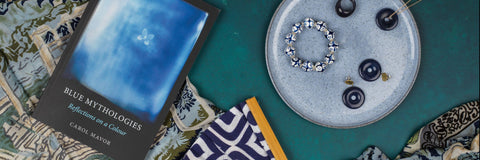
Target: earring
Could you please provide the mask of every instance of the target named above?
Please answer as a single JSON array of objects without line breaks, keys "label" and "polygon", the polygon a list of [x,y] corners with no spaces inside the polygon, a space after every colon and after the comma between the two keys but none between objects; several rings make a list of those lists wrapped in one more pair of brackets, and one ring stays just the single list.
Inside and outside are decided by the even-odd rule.
[{"label": "earring", "polygon": [[386,81],[390,79],[391,77],[391,75],[384,72],[383,72],[381,76],[383,81]]},{"label": "earring", "polygon": [[392,30],[393,29],[397,26],[398,22],[398,18],[397,14],[393,14],[395,13],[395,11],[389,8],[384,8],[377,13],[376,18],[376,22],[378,27],[383,30],[388,31]]},{"label": "earring", "polygon": [[348,76],[347,78],[346,76],[345,84],[349,85],[353,85],[354,84],[353,79],[352,81],[350,76]]},{"label": "earring", "polygon": [[352,6],[347,8],[341,8],[345,6],[342,6],[342,0],[338,0],[336,4],[335,8],[337,15],[341,16],[339,17],[345,17],[343,18],[350,16],[354,11],[356,7],[356,3],[355,0],[348,0],[350,1]]},{"label": "earring", "polygon": [[353,85],[354,83],[350,76],[347,76],[345,82],[347,85],[351,85],[345,90],[344,91],[342,95],[342,100],[345,106],[351,109],[355,109],[360,108],[363,104],[365,100],[365,95],[362,89]]},{"label": "earring", "polygon": [[366,81],[371,82],[377,80],[381,75],[382,71],[381,66],[379,62],[373,59],[365,59],[359,66],[358,71],[361,78]]}]

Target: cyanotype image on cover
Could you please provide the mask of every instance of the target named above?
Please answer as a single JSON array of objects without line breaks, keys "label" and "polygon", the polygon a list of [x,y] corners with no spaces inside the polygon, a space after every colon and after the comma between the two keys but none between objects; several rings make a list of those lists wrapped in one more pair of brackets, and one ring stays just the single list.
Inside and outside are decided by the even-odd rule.
[{"label": "cyanotype image on cover", "polygon": [[100,1],[94,15],[104,15],[102,16],[93,16],[89,23],[70,60],[67,71],[65,70],[64,75],[77,80],[83,85],[103,96],[115,104],[132,113],[143,120],[153,122],[163,106],[170,91],[193,47],[203,27],[208,14],[180,0],[143,0],[143,2],[135,1],[123,1],[119,3],[113,3],[109,1]]},{"label": "cyanotype image on cover", "polygon": [[100,0],[90,0],[80,23],[71,39],[46,88],[34,113],[33,117],[74,139],[116,159],[141,159],[145,156],[169,110],[181,87],[190,68],[218,14],[219,10],[200,0],[124,0],[120,1]]}]

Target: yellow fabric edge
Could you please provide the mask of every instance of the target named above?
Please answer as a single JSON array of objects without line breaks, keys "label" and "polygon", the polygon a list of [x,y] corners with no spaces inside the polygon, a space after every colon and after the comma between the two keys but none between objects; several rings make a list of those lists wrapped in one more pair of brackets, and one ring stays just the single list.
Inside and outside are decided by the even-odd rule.
[{"label": "yellow fabric edge", "polygon": [[287,160],[287,158],[280,144],[277,139],[268,122],[255,97],[246,100],[246,102],[263,135],[268,145],[276,160]]}]

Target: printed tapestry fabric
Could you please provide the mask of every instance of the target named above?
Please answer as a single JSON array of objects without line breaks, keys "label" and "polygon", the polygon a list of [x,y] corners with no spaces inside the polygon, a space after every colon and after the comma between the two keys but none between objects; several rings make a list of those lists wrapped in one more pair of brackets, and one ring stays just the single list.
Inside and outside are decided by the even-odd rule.
[{"label": "printed tapestry fabric", "polygon": [[286,158],[283,151],[264,116],[259,107],[256,99],[252,98],[235,106],[215,120],[206,131],[204,131],[192,146],[183,159],[186,160],[193,159],[191,160],[204,159],[208,160],[227,159],[239,159],[262,160],[287,159]]},{"label": "printed tapestry fabric", "polygon": [[[30,116],[33,112],[45,86],[77,25],[87,5],[87,0],[0,0],[0,83],[1,87],[0,94],[0,159],[110,159],[110,158],[83,144],[70,138],[38,121]],[[209,101],[199,96],[197,91],[188,79],[171,108],[166,120],[160,129],[145,159],[180,159],[196,139],[199,133],[207,127],[222,112]]]},{"label": "printed tapestry fabric", "polygon": [[[480,113],[479,105],[480,101],[476,100],[456,107],[445,113],[433,121],[423,127],[410,138],[403,150],[395,159],[436,159],[451,160],[455,159],[466,160],[476,160],[480,159],[479,147]],[[389,159],[378,147],[372,146],[366,149],[356,160],[387,160]]]}]

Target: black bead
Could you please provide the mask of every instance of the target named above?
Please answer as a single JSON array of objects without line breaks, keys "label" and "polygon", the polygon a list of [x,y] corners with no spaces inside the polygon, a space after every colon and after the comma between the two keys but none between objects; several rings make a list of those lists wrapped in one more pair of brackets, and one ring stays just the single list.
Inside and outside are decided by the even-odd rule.
[{"label": "black bead", "polygon": [[390,19],[389,16],[395,12],[395,11],[389,8],[384,8],[377,13],[376,18],[376,22],[378,27],[383,30],[388,31],[393,29],[397,26],[398,22],[398,18],[397,14],[393,15]]},{"label": "black bead", "polygon": [[356,109],[361,107],[363,104],[365,100],[365,96],[363,92],[360,88],[356,87],[352,86],[354,87],[350,87],[345,90],[342,97],[343,103],[348,107],[352,109]]},{"label": "black bead", "polygon": [[362,79],[366,81],[374,81],[378,79],[381,76],[382,70],[380,65],[376,60],[372,59],[365,59],[360,65],[358,69],[359,74]]},{"label": "black bead", "polygon": [[337,15],[339,15],[341,17],[347,17],[351,15],[354,11],[356,7],[356,3],[355,0],[349,0],[352,4],[352,8],[342,8],[341,1],[342,3],[342,0],[338,0],[336,4],[335,8]]}]

